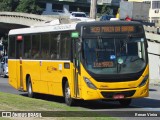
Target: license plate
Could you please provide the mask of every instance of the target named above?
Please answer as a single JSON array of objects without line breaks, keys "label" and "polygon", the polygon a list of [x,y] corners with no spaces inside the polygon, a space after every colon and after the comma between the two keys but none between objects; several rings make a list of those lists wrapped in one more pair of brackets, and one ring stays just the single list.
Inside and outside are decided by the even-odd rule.
[{"label": "license plate", "polygon": [[124,95],[122,94],[116,94],[118,95],[114,95],[113,98],[114,99],[123,99],[124,97]]}]

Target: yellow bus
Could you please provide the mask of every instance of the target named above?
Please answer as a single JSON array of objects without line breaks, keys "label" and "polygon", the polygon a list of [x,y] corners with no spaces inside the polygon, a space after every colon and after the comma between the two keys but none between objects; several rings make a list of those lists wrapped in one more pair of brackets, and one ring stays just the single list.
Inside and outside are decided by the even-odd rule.
[{"label": "yellow bus", "polygon": [[49,94],[56,96],[64,96],[65,102],[68,105],[74,105],[77,99],[84,100],[117,100],[121,105],[126,106],[130,105],[132,99],[146,97],[149,95],[149,72],[147,48],[148,46],[143,27],[139,22],[113,21],[93,21],[91,22],[79,22],[64,24],[51,25],[11,30],[9,33],[9,48],[8,52],[9,80],[10,85],[11,85],[18,90],[27,91],[29,97],[34,97],[35,93]]}]

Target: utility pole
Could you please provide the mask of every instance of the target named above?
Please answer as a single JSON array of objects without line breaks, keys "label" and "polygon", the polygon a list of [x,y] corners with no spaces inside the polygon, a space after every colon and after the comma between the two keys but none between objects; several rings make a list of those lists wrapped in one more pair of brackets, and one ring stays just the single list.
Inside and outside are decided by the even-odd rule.
[{"label": "utility pole", "polygon": [[96,19],[97,7],[97,0],[91,0],[90,11],[90,18],[95,19]]}]

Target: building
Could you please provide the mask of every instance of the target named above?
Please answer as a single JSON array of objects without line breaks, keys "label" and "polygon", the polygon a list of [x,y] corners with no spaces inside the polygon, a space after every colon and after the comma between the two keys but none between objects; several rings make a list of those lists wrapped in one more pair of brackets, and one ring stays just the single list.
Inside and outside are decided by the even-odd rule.
[{"label": "building", "polygon": [[[66,15],[71,12],[74,11],[80,11],[85,12],[89,14],[90,10],[90,6],[91,0],[40,0],[40,1],[43,6],[43,8],[45,8],[43,12],[44,15],[57,15],[64,14],[62,15],[66,14]],[[118,8],[119,6],[120,0],[97,0],[97,11],[98,13],[103,5],[107,5],[114,8],[114,7]]]},{"label": "building", "polygon": [[151,5],[149,13],[149,16],[150,22],[153,22],[157,24],[157,26],[160,26],[160,0],[143,0],[146,2],[150,3]]},{"label": "building", "polygon": [[149,17],[149,22],[157,23],[156,24],[156,26],[160,26],[160,0],[128,0],[128,2],[145,2],[149,4],[150,4]]}]

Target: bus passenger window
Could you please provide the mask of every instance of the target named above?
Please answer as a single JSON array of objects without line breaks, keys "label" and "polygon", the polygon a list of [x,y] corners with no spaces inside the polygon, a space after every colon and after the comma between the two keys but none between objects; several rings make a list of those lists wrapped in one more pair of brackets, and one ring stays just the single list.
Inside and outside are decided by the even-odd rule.
[{"label": "bus passenger window", "polygon": [[57,57],[57,56],[56,52],[51,52],[51,56],[50,54],[51,59],[56,59]]},{"label": "bus passenger window", "polygon": [[70,53],[70,47],[71,49],[70,45],[70,41],[71,41],[69,36],[71,35],[68,33],[62,33],[61,35],[60,48],[60,59],[65,59],[63,60],[69,59]]},{"label": "bus passenger window", "polygon": [[36,34],[38,35],[32,35],[32,57],[33,59],[37,59],[40,58],[40,35]]},{"label": "bus passenger window", "polygon": [[26,59],[31,58],[31,36],[29,35],[25,35],[24,38],[24,56],[22,56]]},{"label": "bus passenger window", "polygon": [[33,49],[32,52],[32,58],[36,59],[39,58],[40,54],[39,56],[39,51],[35,49]]},{"label": "bus passenger window", "polygon": [[59,54],[58,56],[59,50],[59,44],[60,34],[51,34],[50,48],[50,55],[51,59],[56,59],[54,60],[59,59]]},{"label": "bus passenger window", "polygon": [[31,49],[27,50],[29,51],[25,50],[24,54],[24,58],[31,58],[32,54],[31,53]]},{"label": "bus passenger window", "polygon": [[41,57],[43,59],[50,59],[49,55],[49,51],[44,49],[43,50],[42,49],[39,57]]},{"label": "bus passenger window", "polygon": [[50,47],[50,33],[44,33],[42,34],[41,35],[41,46],[40,50],[41,50],[40,54],[40,58],[45,60],[45,59],[49,60],[47,59],[51,59],[50,56],[50,49],[49,51]]}]

